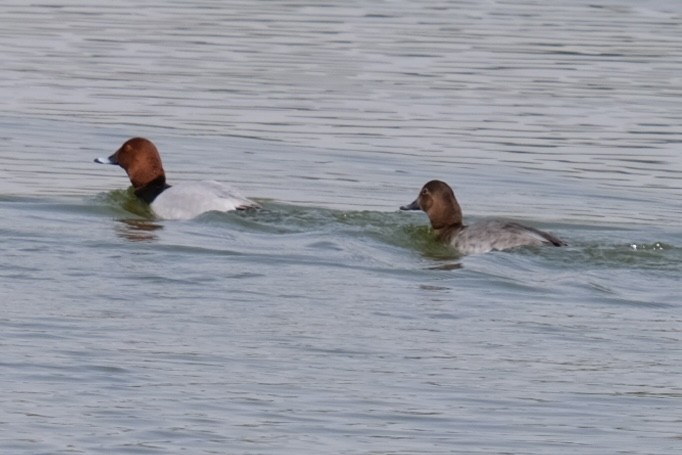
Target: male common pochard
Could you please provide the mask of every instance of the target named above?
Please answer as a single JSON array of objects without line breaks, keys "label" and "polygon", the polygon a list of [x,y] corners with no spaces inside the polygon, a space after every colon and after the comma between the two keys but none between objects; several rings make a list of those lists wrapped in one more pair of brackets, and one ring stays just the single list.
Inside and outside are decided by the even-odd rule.
[{"label": "male common pochard", "polygon": [[211,180],[179,184],[171,186],[167,184],[164,170],[158,150],[150,140],[144,138],[136,137],[128,140],[113,154],[107,158],[95,158],[96,163],[119,165],[125,170],[134,188],[135,194],[141,199],[149,204],[157,217],[164,219],[189,219],[209,211],[222,211],[241,210],[259,207],[256,203],[247,199],[233,189],[219,182]]},{"label": "male common pochard", "polygon": [[423,186],[416,200],[408,205],[400,207],[401,210],[423,210],[427,214],[438,239],[453,246],[462,254],[474,254],[511,249],[516,247],[545,245],[562,246],[567,244],[553,235],[543,231],[514,222],[497,220],[483,220],[467,226],[463,224],[462,213],[461,209],[450,186],[444,182],[437,180],[431,180]]}]

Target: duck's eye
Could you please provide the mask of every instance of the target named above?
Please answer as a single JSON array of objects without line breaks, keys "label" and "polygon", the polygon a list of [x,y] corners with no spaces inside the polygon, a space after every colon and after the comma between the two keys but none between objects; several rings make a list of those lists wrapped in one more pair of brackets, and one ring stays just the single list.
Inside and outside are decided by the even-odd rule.
[{"label": "duck's eye", "polygon": [[421,195],[426,195],[428,194],[428,190],[425,188],[423,188],[421,192]]}]

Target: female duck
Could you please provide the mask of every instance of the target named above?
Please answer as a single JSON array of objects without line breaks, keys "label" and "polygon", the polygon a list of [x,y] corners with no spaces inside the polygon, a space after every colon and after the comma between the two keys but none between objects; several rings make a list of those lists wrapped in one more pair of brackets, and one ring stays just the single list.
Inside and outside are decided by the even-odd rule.
[{"label": "female duck", "polygon": [[463,254],[472,254],[483,253],[496,250],[500,251],[522,246],[536,246],[543,245],[564,246],[564,242],[553,235],[540,230],[513,222],[496,220],[485,220],[467,226],[462,223],[462,212],[451,187],[442,181],[432,180],[424,185],[415,201],[409,205],[400,207],[403,210],[423,210],[428,216],[432,226],[439,240],[450,244]]},{"label": "female duck", "polygon": [[144,138],[137,137],[128,140],[113,154],[107,158],[96,158],[95,162],[105,164],[112,164],[121,166],[127,173],[138,197],[151,205],[152,210],[159,218],[168,219],[189,219],[209,211],[223,211],[240,210],[258,207],[257,204],[245,198],[235,191],[227,186],[215,181],[204,181],[189,183],[183,183],[171,186],[166,183],[165,174],[157,148],[152,142]]}]

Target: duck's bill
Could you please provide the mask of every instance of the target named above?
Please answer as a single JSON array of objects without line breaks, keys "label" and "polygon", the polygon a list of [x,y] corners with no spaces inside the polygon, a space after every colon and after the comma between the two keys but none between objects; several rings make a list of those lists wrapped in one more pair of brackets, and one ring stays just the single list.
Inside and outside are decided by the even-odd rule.
[{"label": "duck's bill", "polygon": [[408,211],[409,210],[418,210],[422,209],[420,208],[418,199],[414,201],[411,204],[402,206],[401,205],[400,210]]},{"label": "duck's bill", "polygon": [[114,155],[113,155],[107,158],[96,158],[95,157],[94,162],[101,164],[110,164],[115,165],[119,163],[115,160]]}]

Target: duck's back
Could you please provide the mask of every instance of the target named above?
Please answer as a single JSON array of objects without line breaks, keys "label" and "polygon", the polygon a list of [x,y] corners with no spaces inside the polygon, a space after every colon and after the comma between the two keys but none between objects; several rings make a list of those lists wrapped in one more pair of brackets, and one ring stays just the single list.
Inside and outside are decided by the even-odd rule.
[{"label": "duck's back", "polygon": [[477,254],[496,250],[500,251],[523,246],[533,246],[548,245],[561,246],[566,244],[551,234],[513,222],[497,220],[484,220],[465,227],[456,233],[451,239],[451,243],[461,254]]},{"label": "duck's back", "polygon": [[190,182],[174,185],[162,192],[150,206],[158,217],[164,219],[190,219],[208,211],[227,211],[243,209],[258,206],[257,204],[249,200],[233,189],[228,186],[216,181],[206,180],[208,181]]}]

